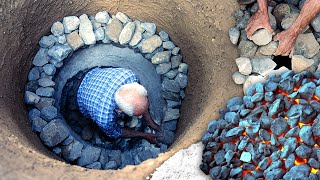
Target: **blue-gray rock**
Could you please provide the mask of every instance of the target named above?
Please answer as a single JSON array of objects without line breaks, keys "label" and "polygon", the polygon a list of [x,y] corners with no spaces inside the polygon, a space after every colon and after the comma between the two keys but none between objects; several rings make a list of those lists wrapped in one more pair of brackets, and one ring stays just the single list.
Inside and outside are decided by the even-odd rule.
[{"label": "blue-gray rock", "polygon": [[28,91],[26,91],[25,93],[24,100],[25,98],[25,103],[30,104],[28,105],[32,105],[38,103],[40,101],[40,97],[36,94],[32,92]]},{"label": "blue-gray rock", "polygon": [[299,126],[295,126],[295,127],[291,129],[287,132],[285,136],[286,138],[291,137],[295,137],[299,136],[300,129]]},{"label": "blue-gray rock", "polygon": [[60,62],[64,59],[72,52],[72,48],[70,46],[66,45],[56,45],[52,47],[48,50],[48,55],[53,58],[57,60],[59,62]]},{"label": "blue-gray rock", "polygon": [[167,100],[167,104],[169,108],[179,108],[181,105],[181,101],[175,101]]},{"label": "blue-gray rock", "polygon": [[230,172],[230,176],[233,177],[239,175],[237,174],[242,174],[242,170],[243,171],[241,167],[236,167],[238,168],[232,168]]},{"label": "blue-gray rock", "polygon": [[39,85],[43,87],[45,87],[54,86],[55,84],[55,82],[47,78],[42,78],[38,80]]},{"label": "blue-gray rock", "polygon": [[180,89],[179,82],[165,78],[162,83],[162,87],[164,91],[172,92],[176,92],[176,93],[180,92]]},{"label": "blue-gray rock", "polygon": [[246,91],[246,95],[249,96],[253,96],[255,93],[255,85],[251,85]]},{"label": "blue-gray rock", "polygon": [[164,99],[168,100],[179,101],[180,99],[180,92],[179,94],[177,93],[170,92],[162,91],[162,95]]},{"label": "blue-gray rock", "polygon": [[178,47],[174,47],[172,50],[172,55],[176,55],[175,56],[179,54],[180,50],[180,48]]},{"label": "blue-gray rock", "polygon": [[27,91],[36,92],[36,91],[39,87],[38,81],[34,80],[33,81],[29,81],[26,85],[25,87],[25,91]]},{"label": "blue-gray rock", "polygon": [[48,124],[46,121],[39,117],[35,118],[34,118],[32,122],[32,130],[36,132],[41,132],[44,127]]},{"label": "blue-gray rock", "polygon": [[173,56],[171,57],[172,69],[178,68],[180,65],[182,60],[182,56],[180,55],[176,55],[178,56]]},{"label": "blue-gray rock", "polygon": [[65,35],[62,35],[57,37],[57,42],[60,44],[64,44],[68,41],[67,40]]},{"label": "blue-gray rock", "polygon": [[93,147],[89,145],[82,150],[80,158],[78,160],[78,165],[83,166],[85,166],[94,162],[98,160],[100,156],[101,150],[100,148]]},{"label": "blue-gray rock", "polygon": [[84,140],[90,140],[93,136],[93,132],[91,127],[87,126],[86,127],[85,126],[81,132],[81,138]]},{"label": "blue-gray rock", "polygon": [[305,84],[300,88],[299,88],[298,92],[302,98],[309,100],[311,100],[313,96],[316,91],[316,85],[312,82],[310,82]]},{"label": "blue-gray rock", "polygon": [[240,155],[240,160],[244,162],[251,162],[251,154],[248,152],[244,152],[246,151],[242,152],[241,157]]},{"label": "blue-gray rock", "polygon": [[264,85],[262,83],[258,83],[255,85],[256,91],[256,93],[264,93]]},{"label": "blue-gray rock", "polygon": [[245,129],[244,127],[238,126],[240,127],[236,127],[234,128],[229,130],[225,135],[227,137],[236,137],[241,136]]},{"label": "blue-gray rock", "polygon": [[211,177],[216,177],[220,174],[221,168],[221,166],[216,166],[212,168],[212,170],[211,168],[209,172]]},{"label": "blue-gray rock", "polygon": [[314,146],[315,142],[314,138],[312,134],[312,128],[313,127],[309,126],[306,125],[302,127],[299,133],[300,138],[301,138],[304,143],[310,146]]},{"label": "blue-gray rock", "polygon": [[227,102],[227,108],[229,108],[236,105],[242,105],[243,102],[242,97],[235,97],[231,99]]},{"label": "blue-gray rock", "polygon": [[87,165],[86,168],[93,169],[99,169],[97,170],[101,169],[101,163],[99,162],[94,162],[94,163]]},{"label": "blue-gray rock", "polygon": [[155,64],[167,63],[170,62],[171,52],[169,51],[162,51],[164,52],[159,52],[154,55],[151,60],[152,63]]},{"label": "blue-gray rock", "polygon": [[320,97],[320,86],[317,86],[316,89],[315,93],[317,97]]},{"label": "blue-gray rock", "polygon": [[316,32],[320,32],[320,15],[318,15],[312,22],[311,24],[313,28]]},{"label": "blue-gray rock", "polygon": [[229,29],[229,36],[230,40],[232,43],[232,44],[236,45],[238,42],[240,36],[240,32],[238,28],[234,27],[233,27]]},{"label": "blue-gray rock", "polygon": [[39,43],[40,47],[44,48],[48,48],[52,47],[55,43],[55,39],[51,36],[44,36],[40,39]]},{"label": "blue-gray rock", "polygon": [[[141,48],[141,52],[144,53],[151,53],[162,45],[162,41],[160,37],[156,35],[154,35],[149,38],[143,41],[141,45],[142,45]],[[170,60],[166,61],[166,62],[170,62],[168,61]],[[156,64],[162,63],[160,62]],[[171,56],[171,51],[170,54]]]},{"label": "blue-gray rock", "polygon": [[61,145],[66,146],[70,144],[74,141],[74,139],[72,135],[69,135],[61,144]]},{"label": "blue-gray rock", "polygon": [[103,166],[107,163],[109,162],[109,155],[111,152],[111,150],[103,149],[102,150],[100,156],[99,161],[102,165]]},{"label": "blue-gray rock", "polygon": [[168,72],[164,74],[164,76],[170,79],[174,79],[178,73],[178,70],[172,70],[168,71]]},{"label": "blue-gray rock", "polygon": [[56,147],[51,150],[56,154],[60,156],[62,152],[61,148],[60,147]]},{"label": "blue-gray rock", "polygon": [[63,61],[60,62],[52,58],[50,58],[49,62],[57,68],[59,68],[63,66]]},{"label": "blue-gray rock", "polygon": [[48,49],[44,48],[40,48],[36,55],[35,56],[32,62],[34,64],[32,65],[38,66],[42,66],[49,62]]},{"label": "blue-gray rock", "polygon": [[29,111],[28,114],[28,119],[31,121],[29,122],[33,122],[35,119],[40,118],[40,111],[37,109],[33,109]]},{"label": "blue-gray rock", "polygon": [[265,101],[270,102],[274,101],[275,98],[273,92],[266,92],[265,94],[265,98],[264,96]]},{"label": "blue-gray rock", "polygon": [[56,36],[62,35],[64,31],[64,27],[62,23],[59,21],[58,21],[54,23],[51,28],[51,33]]},{"label": "blue-gray rock", "polygon": [[59,119],[55,119],[50,122],[45,126],[40,134],[40,137],[44,144],[50,147],[53,147],[62,142],[63,140],[69,136],[69,131],[65,124]]},{"label": "blue-gray rock", "polygon": [[237,113],[233,112],[229,112],[225,114],[224,119],[228,122],[234,124],[240,123],[239,122],[240,117]]},{"label": "blue-gray rock", "polygon": [[166,73],[169,72],[170,68],[171,70],[171,63],[170,62],[168,63],[162,63],[157,66],[156,69],[157,74],[160,74],[161,75]]},{"label": "blue-gray rock", "polygon": [[65,33],[70,33],[75,30],[78,29],[79,25],[80,25],[80,21],[78,17],[76,16],[66,16],[68,17],[64,17],[63,20],[63,24]]},{"label": "blue-gray rock", "polygon": [[99,23],[105,23],[103,24],[108,23],[109,19],[110,21],[110,17],[108,13],[109,12],[103,11],[102,12],[98,12],[95,16],[95,20]]},{"label": "blue-gray rock", "polygon": [[303,165],[298,165],[291,168],[283,177],[283,179],[287,180],[292,179],[307,179],[309,175],[309,173],[311,169],[307,164],[301,164]]},{"label": "blue-gray rock", "polygon": [[260,161],[258,165],[261,170],[263,170],[267,169],[268,165],[268,158],[266,157]]},{"label": "blue-gray rock", "polygon": [[164,130],[162,133],[163,134],[166,136],[159,137],[158,140],[160,142],[167,145],[171,145],[173,143],[174,139],[175,133],[171,131]]},{"label": "blue-gray rock", "polygon": [[266,91],[267,91],[271,92],[276,90],[278,85],[277,83],[272,81],[268,81],[265,85],[265,87]]},{"label": "blue-gray rock", "polygon": [[262,93],[257,93],[251,97],[251,102],[255,103],[258,102],[262,101],[265,95]]},{"label": "blue-gray rock", "polygon": [[55,118],[56,116],[57,118],[57,108],[56,108],[53,106],[49,106],[42,108],[40,116],[42,116],[40,117],[47,121],[49,121]]},{"label": "blue-gray rock", "polygon": [[271,105],[269,109],[268,116],[272,117],[272,116],[276,115],[284,110],[284,105],[285,105],[283,100],[281,99],[276,99]]},{"label": "blue-gray rock", "polygon": [[134,34],[136,27],[136,23],[132,22],[128,22],[124,27],[121,32],[119,38],[119,42],[121,45],[128,44],[131,40]]},{"label": "blue-gray rock", "polygon": [[272,121],[270,129],[271,129],[272,133],[278,136],[282,134],[287,131],[288,125],[287,121],[284,118],[280,117],[278,118],[273,121]]},{"label": "blue-gray rock", "polygon": [[146,33],[147,31],[150,35],[154,35],[156,31],[156,25],[154,23],[150,23],[144,22],[145,23],[141,23],[141,27],[146,30]]},{"label": "blue-gray rock", "polygon": [[161,36],[162,41],[169,41],[169,37],[168,33],[167,33],[164,31],[160,31],[159,34],[160,38]]},{"label": "blue-gray rock", "polygon": [[303,144],[300,145],[300,146],[296,148],[295,152],[298,157],[305,159],[310,157],[312,153],[312,148],[309,147]]},{"label": "blue-gray rock", "polygon": [[187,74],[188,72],[188,65],[185,63],[181,63],[179,66],[178,71],[184,74]]},{"label": "blue-gray rock", "polygon": [[[243,98],[243,102],[246,108],[251,108],[249,109],[254,108],[255,104],[254,106],[254,103],[252,103],[251,98],[251,96],[244,96]],[[236,106],[241,106],[239,105],[234,105],[232,106],[228,107],[230,108]]]},{"label": "blue-gray rock", "polygon": [[121,160],[122,162],[121,167],[125,167],[125,166],[134,164],[134,159],[133,155],[131,151],[124,151],[121,155]]},{"label": "blue-gray rock", "polygon": [[47,98],[43,97],[39,99],[41,100],[36,104],[35,103],[35,107],[39,109],[39,110],[43,110],[41,109],[47,106],[52,106],[54,104],[55,100],[52,98]]},{"label": "blue-gray rock", "polygon": [[172,120],[170,121],[164,122],[162,126],[163,126],[163,129],[171,131],[175,131],[177,126],[177,120]]},{"label": "blue-gray rock", "polygon": [[117,163],[114,161],[109,161],[109,162],[105,164],[104,169],[106,170],[111,169],[112,170],[116,170],[118,167]]},{"label": "blue-gray rock", "polygon": [[103,40],[105,37],[105,33],[104,28],[101,27],[99,28],[94,31],[95,37],[97,41]]},{"label": "blue-gray rock", "polygon": [[180,116],[180,110],[178,109],[174,109],[168,108],[168,109],[165,113],[165,115],[163,121],[164,122],[174,120],[179,118]]},{"label": "blue-gray rock", "polygon": [[52,97],[54,93],[54,89],[50,87],[46,87],[44,88],[45,87],[41,87],[36,90],[36,94],[43,97]]},{"label": "blue-gray rock", "polygon": [[83,148],[83,144],[78,141],[74,140],[73,142],[66,146],[63,146],[62,149],[62,154],[65,159],[69,161],[74,161],[80,157],[81,155],[82,150]]},{"label": "blue-gray rock", "polygon": [[286,158],[285,163],[285,167],[286,169],[290,169],[294,166],[295,160],[295,155],[293,154],[291,154]]},{"label": "blue-gray rock", "polygon": [[238,47],[240,51],[240,55],[241,57],[245,57],[250,58],[255,56],[258,46],[251,41],[247,40],[241,40],[238,46]]},{"label": "blue-gray rock", "polygon": [[320,168],[320,164],[319,161],[315,160],[317,159],[311,158],[308,160],[308,164],[312,167],[318,169]]},{"label": "blue-gray rock", "polygon": [[184,73],[180,73],[176,76],[175,80],[179,85],[181,89],[187,88],[186,87],[188,83],[188,79],[187,75],[183,74]]},{"label": "blue-gray rock", "polygon": [[163,42],[163,47],[164,49],[173,50],[175,47],[174,43],[171,41],[165,41],[167,42]]},{"label": "blue-gray rock", "polygon": [[43,66],[43,70],[47,75],[51,76],[55,74],[56,72],[56,67],[54,65],[50,64],[47,64]]}]

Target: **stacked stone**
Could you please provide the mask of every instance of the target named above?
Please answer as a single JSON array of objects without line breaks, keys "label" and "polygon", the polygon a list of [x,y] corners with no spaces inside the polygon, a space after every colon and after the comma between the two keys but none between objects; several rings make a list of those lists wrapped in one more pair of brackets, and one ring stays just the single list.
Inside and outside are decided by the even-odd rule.
[{"label": "stacked stone", "polygon": [[[242,6],[241,10],[236,11],[235,16],[237,22],[236,26],[231,28],[229,32],[230,41],[235,45],[237,45],[240,53],[240,58],[236,58],[236,63],[240,71],[235,72],[232,77],[236,84],[244,84],[244,90],[254,82],[258,81],[263,82],[268,78],[267,75],[275,72],[273,71],[277,65],[273,60],[274,58],[274,54],[278,46],[278,42],[273,40],[272,39],[272,35],[266,29],[260,29],[253,34],[252,40],[248,39],[245,29],[251,17],[258,9],[257,3],[252,5]],[[291,60],[292,68],[296,73],[302,72],[304,69],[313,72],[320,70],[319,64],[320,60],[319,44],[320,40],[320,16],[319,14],[300,36],[299,34],[294,48],[295,50]],[[268,8],[270,20],[270,23],[276,34],[289,28],[297,18],[305,1],[304,0],[290,1],[291,2],[274,0],[272,1],[268,1]],[[287,70],[284,66],[278,74]]]},{"label": "stacked stone", "polygon": [[320,179],[320,141],[319,137],[320,119],[320,80],[320,72],[313,73],[306,71],[296,74],[291,70],[279,76],[273,75],[264,83],[259,83],[247,89],[245,96],[232,98],[227,103],[227,107],[219,111],[220,117],[209,124],[207,130],[202,137],[202,141],[205,147],[203,152],[201,169],[207,174],[209,174],[215,179]]},{"label": "stacked stone", "polygon": [[[158,153],[165,151],[174,141],[174,133],[180,114],[180,110],[181,102],[185,96],[184,92],[188,82],[188,65],[183,63],[179,48],[171,41],[169,36],[165,31],[156,32],[157,27],[154,23],[144,22],[133,20],[123,13],[119,12],[114,16],[110,16],[108,12],[104,11],[89,17],[85,14],[79,17],[75,16],[64,17],[62,21],[55,22],[52,26],[50,35],[42,37],[39,43],[40,47],[32,62],[33,66],[28,75],[28,81],[25,88],[25,101],[29,108],[29,119],[35,132],[39,133],[41,139],[45,145],[52,149],[53,152],[63,157],[68,161],[88,168],[101,169],[114,169],[121,168],[129,164],[138,164],[148,158],[152,158],[156,157]],[[155,147],[146,141],[142,140],[137,147],[127,151],[111,150],[104,147],[95,147],[89,138],[90,132],[81,132],[82,135],[78,135],[67,125],[65,120],[55,106],[55,98],[54,100],[55,87],[54,76],[57,70],[63,66],[63,61],[68,57],[72,56],[73,52],[79,49],[89,47],[98,43],[103,43],[132,48],[138,51],[155,66],[157,73],[161,76],[163,97],[167,103],[165,116],[161,123],[162,131],[165,136],[158,139],[161,144],[161,148]],[[90,142],[83,141],[79,136],[86,137]],[[155,132],[149,128],[144,128],[145,132]],[[129,122],[138,125],[136,117],[133,119],[137,122]],[[117,144],[124,144],[127,142],[120,142]],[[93,136],[98,137],[94,133]]]}]

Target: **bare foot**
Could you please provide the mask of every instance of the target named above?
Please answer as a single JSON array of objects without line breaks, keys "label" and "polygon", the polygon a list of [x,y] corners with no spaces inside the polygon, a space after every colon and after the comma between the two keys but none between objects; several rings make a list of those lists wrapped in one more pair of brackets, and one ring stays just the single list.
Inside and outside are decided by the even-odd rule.
[{"label": "bare foot", "polygon": [[273,30],[270,24],[269,17],[268,13],[258,10],[251,18],[245,30],[246,30],[248,38],[249,38],[251,41],[253,33],[259,29],[265,28],[269,33],[274,34]]},{"label": "bare foot", "polygon": [[294,51],[294,47],[296,40],[298,36],[298,33],[295,33],[298,31],[293,30],[289,28],[289,29],[286,30],[276,35],[274,38],[275,41],[279,41],[279,45],[275,53],[273,54],[276,56],[280,55],[283,56],[289,56],[290,54],[290,58],[293,55]]}]

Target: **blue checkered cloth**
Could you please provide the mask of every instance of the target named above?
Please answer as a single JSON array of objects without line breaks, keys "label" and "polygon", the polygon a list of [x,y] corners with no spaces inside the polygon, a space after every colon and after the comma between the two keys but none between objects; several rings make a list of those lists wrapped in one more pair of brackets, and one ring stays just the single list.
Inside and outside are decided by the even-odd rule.
[{"label": "blue checkered cloth", "polygon": [[92,119],[101,129],[108,136],[114,138],[118,138],[122,133],[122,127],[116,122],[117,112],[116,110],[119,109],[115,101],[115,94],[118,89],[123,85],[131,83],[138,82],[137,76],[130,70],[122,68],[94,68],[87,73],[83,79],[79,87],[77,94],[77,102],[80,110],[82,114],[88,118]]}]

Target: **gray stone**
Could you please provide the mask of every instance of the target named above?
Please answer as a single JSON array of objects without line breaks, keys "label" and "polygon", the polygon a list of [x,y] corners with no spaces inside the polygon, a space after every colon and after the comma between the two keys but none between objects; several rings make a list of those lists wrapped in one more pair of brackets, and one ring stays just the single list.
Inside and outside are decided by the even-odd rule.
[{"label": "gray stone", "polygon": [[301,138],[304,143],[310,146],[314,146],[315,142],[315,141],[312,134],[312,128],[313,127],[309,126],[306,125],[302,127],[299,133],[300,138]]},{"label": "gray stone", "polygon": [[119,41],[119,37],[122,31],[123,27],[122,23],[117,19],[113,18],[109,24],[107,30],[106,34],[113,42],[118,43]]},{"label": "gray stone", "polygon": [[52,97],[54,93],[54,89],[50,87],[41,87],[36,90],[36,94],[39,96],[46,97]]},{"label": "gray stone", "polygon": [[167,73],[171,68],[171,63],[163,63],[159,64],[156,68],[156,70],[157,74],[161,74],[160,75]]},{"label": "gray stone", "polygon": [[164,119],[163,120],[164,122],[174,120],[179,118],[180,116],[180,110],[178,109],[173,109],[169,108],[165,113]]},{"label": "gray stone", "polygon": [[276,50],[278,47],[278,42],[275,41],[271,41],[270,43],[264,46],[259,47],[258,52],[259,52],[264,55],[269,56],[273,55],[276,51]]},{"label": "gray stone", "polygon": [[85,126],[81,132],[81,138],[84,140],[90,140],[93,136],[93,132],[91,128],[92,127],[86,126],[86,128]]},{"label": "gray stone", "polygon": [[312,148],[309,147],[303,144],[301,144],[295,151],[296,155],[301,158],[306,159],[304,158],[309,158],[312,153]]},{"label": "gray stone", "polygon": [[83,166],[89,165],[90,164],[98,160],[100,156],[101,150],[100,148],[93,147],[89,145],[82,150],[80,158],[78,160],[78,165]]},{"label": "gray stone", "polygon": [[100,41],[101,40],[102,41],[105,37],[105,33],[104,28],[100,27],[101,28],[97,28],[95,31],[94,29],[95,39],[96,37],[96,41]]},{"label": "gray stone", "polygon": [[65,44],[66,42],[66,36],[64,35],[59,36],[57,38],[57,42],[60,44]]},{"label": "gray stone", "polygon": [[171,52],[169,51],[162,51],[164,52],[159,52],[154,55],[151,60],[152,63],[155,64],[167,63],[170,62]]},{"label": "gray stone", "polygon": [[273,14],[276,18],[278,22],[281,22],[284,17],[291,12],[290,6],[288,4],[282,3],[280,4],[278,4],[274,9]]},{"label": "gray stone", "polygon": [[263,170],[267,169],[268,165],[268,158],[267,157],[263,159],[259,162],[259,164],[258,165],[261,170]]},{"label": "gray stone", "polygon": [[39,43],[40,47],[44,48],[48,48],[52,47],[55,43],[55,39],[51,36],[44,36],[40,39]]},{"label": "gray stone", "polygon": [[[155,35],[151,36],[151,37],[147,39],[142,42],[141,52],[144,53],[151,53],[155,50],[162,45],[162,41],[160,37],[156,35]],[[171,52],[170,53],[171,55]]]},{"label": "gray stone", "polygon": [[93,27],[91,22],[86,14],[84,14],[79,17],[80,21],[79,30],[79,34],[82,39],[86,45],[92,45],[96,43],[95,35],[93,31]]},{"label": "gray stone", "polygon": [[313,28],[316,32],[320,32],[320,15],[318,15],[312,22],[311,24]]},{"label": "gray stone", "polygon": [[259,73],[257,74],[263,75],[267,75],[268,73],[269,72],[274,69],[277,65],[272,59],[268,58],[255,58],[254,60],[253,58],[251,62],[252,66],[252,72]]},{"label": "gray stone", "polygon": [[39,69],[38,67],[33,67],[29,72],[28,77],[28,81],[32,81],[37,80],[40,78],[40,74]]},{"label": "gray stone", "polygon": [[28,118],[32,123],[35,119],[40,118],[40,111],[37,109],[33,109],[29,111],[28,114]]},{"label": "gray stone", "polygon": [[245,57],[240,57],[236,59],[235,60],[237,65],[240,73],[244,75],[248,75],[251,74],[252,70],[252,65],[250,59]]},{"label": "gray stone", "polygon": [[274,17],[271,13],[267,13],[269,14],[270,24],[273,30],[274,28],[274,30],[277,29],[277,22],[275,16]]},{"label": "gray stone", "polygon": [[308,164],[312,167],[318,169],[320,168],[320,163],[316,160],[317,159],[311,158],[308,160]]},{"label": "gray stone", "polygon": [[141,27],[146,30],[146,33],[147,31],[150,35],[154,35],[156,31],[156,25],[154,23],[150,23],[144,22],[145,23],[141,23]]},{"label": "gray stone", "polygon": [[73,141],[74,143],[74,139],[72,135],[69,135],[61,144],[61,145],[66,146],[72,143]]},{"label": "gray stone", "polygon": [[32,65],[38,66],[42,66],[49,62],[48,51],[48,49],[42,48],[41,47],[35,56],[32,62],[34,64]]},{"label": "gray stone", "polygon": [[294,72],[299,73],[307,69],[313,65],[314,64],[314,60],[312,59],[308,59],[301,55],[293,55],[292,58],[291,63],[292,61],[292,70],[293,68]]},{"label": "gray stone", "polygon": [[178,70],[180,73],[187,74],[188,72],[188,65],[185,63],[181,63],[178,68]]},{"label": "gray stone", "polygon": [[61,148],[60,147],[56,147],[51,150],[56,154],[60,156],[62,152]]},{"label": "gray stone", "polygon": [[286,169],[290,169],[294,166],[295,160],[295,155],[294,154],[290,154],[286,160],[285,161],[285,167]]},{"label": "gray stone", "polygon": [[95,16],[95,20],[99,23],[101,23],[105,24],[109,22],[110,18],[109,14],[107,13],[109,12],[103,11],[102,12],[98,12]]},{"label": "gray stone", "polygon": [[305,84],[300,88],[299,88],[298,92],[301,97],[305,99],[310,101],[314,95],[316,91],[316,85],[312,82],[310,82]]},{"label": "gray stone", "polygon": [[168,71],[168,72],[164,74],[164,76],[170,79],[174,79],[178,73],[178,70],[172,70]]},{"label": "gray stone", "polygon": [[93,169],[99,169],[97,170],[101,169],[101,163],[99,162],[94,162],[94,163],[87,165],[86,168]]},{"label": "gray stone", "polygon": [[182,60],[182,56],[180,55],[176,55],[178,56],[173,56],[171,57],[172,69],[178,68],[180,65]]},{"label": "gray stone", "polygon": [[180,92],[180,87],[177,81],[168,79],[164,79],[162,83],[162,87],[164,91],[171,92],[176,92],[176,93]]},{"label": "gray stone", "polygon": [[233,27],[229,29],[229,36],[230,40],[232,43],[232,44],[236,45],[238,42],[240,36],[240,32],[238,28],[234,27]]},{"label": "gray stone", "polygon": [[244,127],[238,126],[240,127],[236,127],[229,130],[225,135],[227,137],[232,137],[239,136],[237,137],[241,136],[245,129]]},{"label": "gray stone", "polygon": [[287,14],[283,20],[281,22],[281,26],[283,29],[287,29],[292,26],[292,25],[296,20],[299,14],[295,13],[289,13],[291,14]]},{"label": "gray stone", "polygon": [[175,47],[174,43],[170,41],[165,41],[167,42],[163,42],[163,48],[166,49],[171,50],[175,48]]},{"label": "gray stone", "polygon": [[47,121],[51,121],[53,119],[57,117],[57,108],[56,108],[53,106],[48,106],[41,109],[41,115],[40,113],[41,118],[42,118]]},{"label": "gray stone", "polygon": [[181,89],[187,88],[186,87],[188,83],[188,79],[187,75],[183,74],[184,73],[180,73],[176,76],[175,80],[179,85]]},{"label": "gray stone", "polygon": [[50,147],[54,147],[55,146],[61,142],[66,138],[69,136],[69,131],[65,124],[64,125],[60,119],[55,119],[50,122],[44,127],[42,132],[40,133],[40,137],[44,144]]},{"label": "gray stone", "polygon": [[169,41],[170,40],[169,37],[168,33],[164,32],[166,31],[161,31],[160,30],[159,35],[163,41]]},{"label": "gray stone", "polygon": [[54,23],[51,28],[51,33],[56,36],[62,35],[64,31],[64,27],[62,23],[59,21],[58,21]]},{"label": "gray stone", "polygon": [[246,162],[251,162],[251,154],[249,152],[243,151],[245,152],[242,152],[240,159],[241,161]]},{"label": "gray stone", "polygon": [[53,58],[57,60],[59,62],[60,62],[64,59],[72,52],[72,48],[70,46],[66,45],[56,45],[52,47],[48,50],[48,55]]},{"label": "gray stone", "polygon": [[297,55],[301,55],[307,58],[311,58],[319,52],[319,50],[320,46],[315,37],[313,34],[314,33],[309,33],[305,34],[300,34],[297,39],[296,41],[295,48],[294,46],[295,51],[294,54]]},{"label": "gray stone", "polygon": [[104,169],[106,170],[111,169],[112,170],[116,170],[118,167],[117,163],[114,161],[109,161],[109,162],[105,164]]},{"label": "gray stone", "polygon": [[39,117],[35,118],[32,122],[32,130],[36,132],[41,132],[44,127],[48,124],[46,121]]},{"label": "gray stone", "polygon": [[62,149],[62,154],[64,158],[68,161],[74,161],[80,157],[81,155],[82,150],[83,148],[83,144],[78,141],[74,140],[73,142],[66,146],[63,146]]},{"label": "gray stone", "polygon": [[80,21],[78,17],[76,16],[68,16],[63,18],[64,32],[66,33],[70,33],[75,30],[78,29],[79,25],[80,25]]},{"label": "gray stone", "polygon": [[51,76],[55,74],[56,72],[56,67],[54,65],[50,64],[47,64],[43,66],[44,73],[48,75],[49,76]]},{"label": "gray stone", "polygon": [[80,36],[77,32],[73,32],[69,34],[68,34],[66,38],[67,38],[67,41],[70,46],[71,46],[74,51],[78,49],[84,45],[84,41],[83,41]]},{"label": "gray stone", "polygon": [[247,40],[241,40],[238,47],[240,51],[240,56],[242,57],[246,57],[251,58],[255,56],[258,46],[252,42]]},{"label": "gray stone", "polygon": [[124,27],[121,32],[119,36],[119,43],[122,45],[129,43],[133,36],[135,31],[136,25],[134,22],[128,22]]},{"label": "gray stone", "polygon": [[298,165],[291,168],[283,177],[283,179],[287,180],[292,179],[307,179],[309,175],[309,173],[311,169],[307,164],[301,164],[303,165]]},{"label": "gray stone", "polygon": [[131,46],[136,46],[142,39],[142,34],[144,31],[144,29],[140,26],[140,22],[138,21],[136,21],[134,22],[136,26],[135,31],[133,35],[129,44]]},{"label": "gray stone", "polygon": [[281,118],[278,118],[273,121],[272,120],[271,127],[272,128],[270,128],[273,134],[277,135],[278,136],[282,134],[287,131],[288,124],[286,120],[280,117]]},{"label": "gray stone", "polygon": [[118,12],[115,17],[119,20],[124,24],[126,24],[129,20],[128,16],[121,12]]},{"label": "gray stone", "polygon": [[45,87],[54,86],[55,84],[55,82],[47,78],[42,78],[38,80],[40,86]]}]

